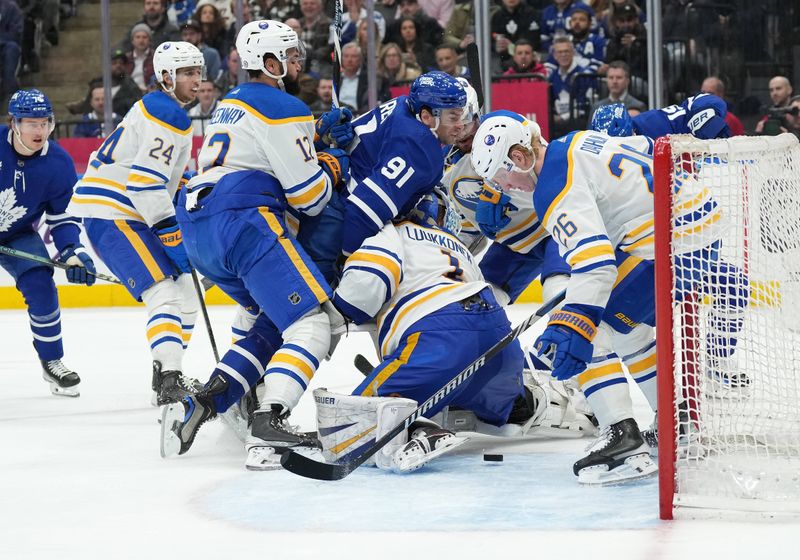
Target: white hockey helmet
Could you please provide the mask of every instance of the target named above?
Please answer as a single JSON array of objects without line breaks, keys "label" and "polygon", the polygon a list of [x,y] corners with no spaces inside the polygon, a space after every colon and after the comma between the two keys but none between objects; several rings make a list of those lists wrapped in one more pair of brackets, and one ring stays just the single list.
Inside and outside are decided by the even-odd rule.
[{"label": "white hockey helmet", "polygon": [[471,85],[467,79],[462,77],[456,77],[457,81],[462,85],[466,93],[466,102],[462,114],[462,122],[466,124],[470,123],[475,119],[480,117],[481,113],[476,90]]},{"label": "white hockey helmet", "polygon": [[[176,80],[176,73],[179,68],[196,67],[200,67],[204,80],[205,78],[205,61],[203,55],[199,49],[190,43],[181,41],[173,42],[169,41],[160,44],[156,49],[153,56],[153,65],[156,78],[168,93],[174,91]],[[164,81],[163,72],[167,72],[173,85],[169,89]]]},{"label": "white hockey helmet", "polygon": [[498,175],[514,173],[521,174],[530,174],[532,169],[519,169],[509,157],[509,150],[515,145],[519,145],[531,151],[534,156],[534,163],[538,148],[541,143],[541,132],[539,126],[535,123],[514,112],[503,110],[488,113],[483,119],[475,135],[470,156],[473,167],[484,180],[492,182],[498,182]]},{"label": "white hockey helmet", "polygon": [[[238,33],[236,40],[236,47],[240,57],[242,68],[246,70],[259,70],[271,77],[277,79],[283,78],[287,72],[288,50],[295,47],[302,61],[305,57],[305,51],[303,43],[299,41],[296,32],[282,22],[271,20],[259,20],[245,24]],[[273,75],[265,68],[264,59],[265,54],[272,54],[283,65],[283,73],[279,76]]]}]

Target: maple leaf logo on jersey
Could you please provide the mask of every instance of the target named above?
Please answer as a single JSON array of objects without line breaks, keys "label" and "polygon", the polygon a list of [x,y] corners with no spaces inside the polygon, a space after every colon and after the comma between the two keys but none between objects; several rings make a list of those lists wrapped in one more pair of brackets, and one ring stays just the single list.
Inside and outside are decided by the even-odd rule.
[{"label": "maple leaf logo on jersey", "polygon": [[0,232],[4,232],[9,231],[12,225],[27,213],[27,208],[23,206],[16,207],[16,196],[13,187],[0,191]]}]

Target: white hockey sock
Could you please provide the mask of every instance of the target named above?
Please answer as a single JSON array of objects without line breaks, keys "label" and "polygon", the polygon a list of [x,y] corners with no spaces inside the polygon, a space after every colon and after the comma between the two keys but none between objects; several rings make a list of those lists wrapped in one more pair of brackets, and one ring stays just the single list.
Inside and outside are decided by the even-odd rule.
[{"label": "white hockey sock", "polygon": [[147,335],[153,359],[161,363],[163,371],[181,370],[181,361],[183,350],[183,335],[180,311],[180,291],[175,283],[171,278],[167,278],[148,289],[141,296],[148,310]]},{"label": "white hockey sock", "polygon": [[642,351],[631,356],[626,356],[623,360],[631,376],[644,395],[653,411],[657,411],[657,381],[656,346],[654,340],[649,346]]},{"label": "white hockey sock", "polygon": [[596,416],[600,426],[607,426],[618,422],[624,419],[633,417],[632,406],[627,380],[624,375],[621,361],[614,353],[604,359],[591,363],[588,369],[577,376],[579,385]]}]

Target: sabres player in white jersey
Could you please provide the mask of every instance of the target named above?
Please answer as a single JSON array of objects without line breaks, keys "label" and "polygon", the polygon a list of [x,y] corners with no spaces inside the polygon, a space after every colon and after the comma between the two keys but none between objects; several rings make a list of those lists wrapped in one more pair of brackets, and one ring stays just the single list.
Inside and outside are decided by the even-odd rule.
[{"label": "sabres player in white jersey", "polygon": [[190,274],[191,268],[175,216],[174,198],[190,156],[192,136],[191,122],[182,107],[194,101],[204,74],[204,58],[197,48],[186,42],[164,42],[156,50],[152,61],[160,88],[138,101],[90,159],[86,173],[77,183],[69,207],[71,213],[83,217],[88,236],[101,259],[123,283],[134,298],[144,302],[148,312],[147,334],[153,360],[153,382],[154,400],[159,405],[175,401],[198,388],[197,382],[183,375],[181,365],[183,352],[190,337],[199,304]]},{"label": "sabres player in white jersey", "polygon": [[[575,376],[604,431],[587,456],[576,463],[573,469],[581,482],[598,483],[635,478],[652,474],[656,469],[633,417],[632,406],[620,359],[612,348],[612,331],[627,333],[638,323],[654,324],[652,285],[652,195],[647,178],[651,176],[647,152],[649,140],[642,137],[628,139],[627,143],[600,134],[574,133],[542,147],[535,138],[529,144],[522,130],[523,116],[515,119],[503,115],[486,118],[476,134],[471,157],[476,170],[483,178],[502,191],[511,185],[528,186],[533,192],[534,207],[544,226],[558,244],[560,253],[571,269],[567,295],[563,308],[552,314],[548,326],[536,344],[542,353],[553,359],[553,377],[564,380]],[[614,184],[597,180],[597,176],[613,178]],[[604,176],[596,171],[602,164]],[[601,191],[600,203],[594,196]],[[612,289],[615,300],[611,306]]]},{"label": "sabres player in white jersey", "polygon": [[279,468],[280,453],[291,446],[318,447],[317,439],[294,433],[287,420],[331,347],[331,323],[344,323],[329,301],[332,290],[294,235],[298,216],[318,214],[326,205],[334,189],[346,179],[347,158],[340,149],[317,153],[314,146],[315,125],[309,107],[283,90],[284,83],[297,80],[304,61],[303,44],[292,29],[280,22],[265,20],[251,22],[241,28],[236,41],[237,50],[251,81],[232,89],[220,103],[211,120],[199,157],[200,173],[189,182],[186,195],[179,201],[178,216],[189,256],[196,268],[236,301],[253,319],[245,337],[238,340],[219,362],[203,392],[164,409],[162,428],[162,455],[167,456],[188,452],[201,424],[234,404],[263,377],[264,389],[259,395],[260,406],[253,414],[247,445],[246,467],[253,470]]},{"label": "sabres player in white jersey", "polygon": [[[0,128],[0,245],[49,259],[46,247],[35,226],[43,215],[59,255],[58,260],[71,266],[66,273],[69,282],[91,285],[95,282],[93,261],[80,242],[80,219],[71,216],[66,210],[76,178],[74,165],[68,154],[56,143],[47,140],[55,125],[53,109],[46,95],[37,89],[17,91],[11,98],[8,107],[9,125]],[[79,397],[80,376],[62,363],[64,353],[61,332],[60,308],[52,267],[0,253],[0,267],[11,275],[27,306],[34,348],[40,360],[44,376],[54,395]]]},{"label": "sabres player in white jersey", "polygon": [[[383,428],[390,428],[511,331],[508,319],[483,278],[474,258],[456,236],[459,218],[444,191],[437,188],[422,198],[405,217],[383,227],[379,232],[365,240],[346,260],[342,278],[332,300],[346,317],[358,324],[377,319],[379,353],[383,360],[348,397],[323,391],[315,392],[323,448],[330,459],[346,458],[381,435]],[[517,400],[524,394],[522,377],[523,357],[518,343],[514,341],[478,371],[459,388],[436,403],[424,416],[429,419],[450,404],[472,411],[485,422],[499,426],[506,423]],[[414,469],[462,440],[427,420],[411,427],[411,439],[382,450],[377,459],[378,465],[404,471]],[[378,413],[387,407],[394,409],[394,414]]]}]

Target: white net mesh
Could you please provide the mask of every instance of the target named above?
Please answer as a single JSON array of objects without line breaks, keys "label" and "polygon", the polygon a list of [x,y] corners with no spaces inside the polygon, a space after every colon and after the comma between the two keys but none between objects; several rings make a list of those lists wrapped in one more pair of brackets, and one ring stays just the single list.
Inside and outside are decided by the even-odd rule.
[{"label": "white net mesh", "polygon": [[800,511],[800,283],[800,147],[795,136],[785,134],[778,137],[739,137],[726,140],[701,141],[685,135],[670,139],[673,164],[672,244],[671,255],[674,277],[672,299],[675,312],[673,328],[676,419],[675,505],[750,511]]}]

